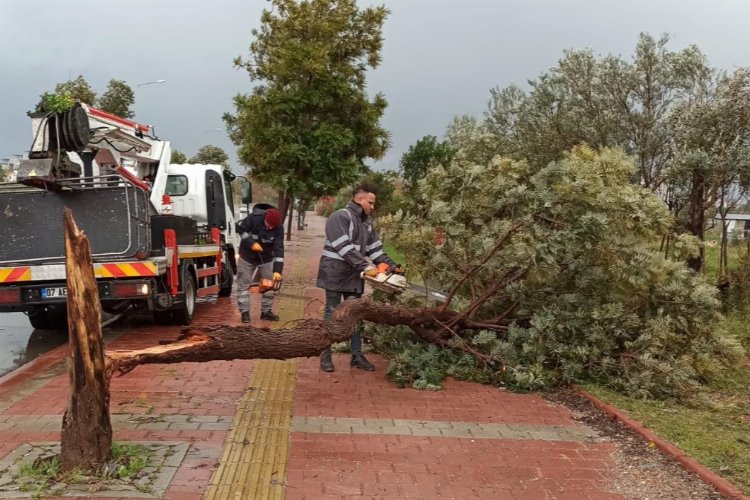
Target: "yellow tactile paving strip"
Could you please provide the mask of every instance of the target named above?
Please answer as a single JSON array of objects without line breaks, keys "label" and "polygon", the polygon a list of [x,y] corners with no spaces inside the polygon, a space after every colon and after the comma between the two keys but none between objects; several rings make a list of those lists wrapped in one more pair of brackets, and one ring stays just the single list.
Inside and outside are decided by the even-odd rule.
[{"label": "yellow tactile paving strip", "polygon": [[[292,404],[296,382],[297,361],[258,360],[249,379],[226,439],[218,467],[211,477],[204,499],[208,500],[283,499],[289,450],[289,433],[291,428]],[[287,255],[293,252],[297,254],[285,276],[285,283],[280,294],[276,296],[274,308],[282,320],[272,325],[275,328],[285,327],[285,322],[303,317],[305,308],[305,289],[307,277],[307,242],[299,242],[287,250]],[[251,300],[259,300],[254,295]]]},{"label": "yellow tactile paving strip", "polygon": [[289,435],[291,423],[291,412],[297,369],[297,361],[262,360],[257,362],[240,403],[225,443],[219,467],[213,474],[204,499],[209,500],[240,499],[283,499],[286,468],[289,450]]}]

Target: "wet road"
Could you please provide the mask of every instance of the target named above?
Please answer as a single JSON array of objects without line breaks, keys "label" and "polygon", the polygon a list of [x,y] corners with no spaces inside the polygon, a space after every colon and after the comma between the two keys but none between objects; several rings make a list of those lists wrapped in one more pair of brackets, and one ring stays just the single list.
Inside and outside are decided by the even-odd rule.
[{"label": "wet road", "polygon": [[46,352],[66,342],[68,332],[52,330],[36,330],[31,327],[27,317],[22,313],[0,313],[0,376],[10,372]]}]

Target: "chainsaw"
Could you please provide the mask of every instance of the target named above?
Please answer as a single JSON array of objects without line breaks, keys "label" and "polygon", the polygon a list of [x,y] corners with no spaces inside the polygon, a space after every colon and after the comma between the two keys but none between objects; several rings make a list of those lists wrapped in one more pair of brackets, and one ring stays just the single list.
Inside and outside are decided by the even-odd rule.
[{"label": "chainsaw", "polygon": [[386,263],[382,263],[377,266],[378,274],[375,276],[368,276],[363,273],[361,275],[365,282],[370,284],[373,288],[385,291],[391,294],[398,295],[408,291],[410,295],[425,297],[439,303],[444,303],[447,299],[447,295],[442,292],[438,291],[419,285],[408,282],[402,272],[397,268],[393,268]]},{"label": "chainsaw", "polygon": [[260,274],[259,268],[256,268],[251,280],[250,291],[253,293],[264,293],[268,291],[279,291],[282,284],[282,280],[278,280],[263,278],[259,276]]}]

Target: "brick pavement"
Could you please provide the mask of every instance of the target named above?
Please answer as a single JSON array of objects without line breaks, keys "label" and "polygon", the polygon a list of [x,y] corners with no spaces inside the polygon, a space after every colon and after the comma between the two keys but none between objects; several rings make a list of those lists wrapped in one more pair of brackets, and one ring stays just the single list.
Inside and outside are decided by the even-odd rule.
[{"label": "brick pavement", "polygon": [[[179,500],[204,498],[369,499],[609,499],[625,498],[613,492],[613,444],[572,418],[571,412],[536,395],[519,395],[491,387],[448,380],[442,392],[426,392],[398,388],[384,377],[387,360],[372,355],[377,371],[371,374],[349,368],[347,355],[335,354],[336,373],[320,373],[317,359],[300,359],[287,362],[242,360],[143,366],[111,382],[111,411],[116,440],[182,442],[191,444],[162,498]],[[64,347],[43,355],[31,366],[0,379],[0,459],[28,441],[59,441],[60,420],[67,400],[67,378],[64,369]],[[283,322],[302,317],[321,317],[323,292],[313,286],[322,242],[324,219],[308,215],[309,227],[288,244],[285,284],[276,306]],[[109,349],[141,349],[178,336],[179,327],[156,326],[147,319],[134,318],[110,330]],[[233,297],[197,304],[195,324],[240,323]],[[251,297],[253,319],[259,316],[259,301]],[[277,363],[288,363],[282,376]]]}]

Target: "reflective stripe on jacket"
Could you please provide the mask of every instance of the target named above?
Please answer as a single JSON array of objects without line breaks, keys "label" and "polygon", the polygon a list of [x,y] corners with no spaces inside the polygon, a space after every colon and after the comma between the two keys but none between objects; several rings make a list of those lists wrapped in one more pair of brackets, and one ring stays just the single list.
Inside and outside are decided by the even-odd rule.
[{"label": "reflective stripe on jacket", "polygon": [[321,288],[334,291],[363,293],[364,289],[364,282],[360,275],[369,265],[368,259],[375,263],[386,262],[393,265],[393,261],[385,253],[381,242],[374,227],[372,218],[365,215],[361,207],[354,202],[350,202],[346,207],[335,212],[329,217],[326,223],[325,234],[326,238],[320,260],[316,285]]}]

